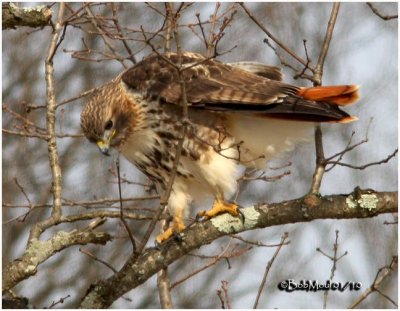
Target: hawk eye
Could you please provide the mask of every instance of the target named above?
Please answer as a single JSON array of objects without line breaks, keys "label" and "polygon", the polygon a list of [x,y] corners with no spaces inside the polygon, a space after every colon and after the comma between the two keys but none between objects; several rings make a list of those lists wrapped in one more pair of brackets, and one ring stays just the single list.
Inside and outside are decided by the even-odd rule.
[{"label": "hawk eye", "polygon": [[113,126],[113,121],[112,120],[108,120],[105,125],[105,130],[110,130]]}]

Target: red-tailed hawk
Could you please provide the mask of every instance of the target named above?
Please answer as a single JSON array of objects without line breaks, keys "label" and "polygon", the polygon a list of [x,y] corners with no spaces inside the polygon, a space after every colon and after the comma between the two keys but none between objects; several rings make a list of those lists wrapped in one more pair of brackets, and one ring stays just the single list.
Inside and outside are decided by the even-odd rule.
[{"label": "red-tailed hawk", "polygon": [[116,148],[156,184],[161,194],[166,188],[175,158],[175,152],[181,132],[182,108],[182,89],[178,71],[174,65],[181,66],[188,108],[189,123],[168,205],[173,221],[170,228],[156,238],[161,243],[175,233],[181,232],[185,227],[183,220],[192,201],[212,196],[215,200],[212,210],[198,214],[207,219],[219,213],[228,212],[233,215],[238,215],[238,206],[226,201],[236,190],[237,182],[245,167],[263,169],[269,160],[284,152],[292,150],[295,143],[311,138],[315,122],[330,122],[345,123],[357,120],[338,107],[353,103],[359,98],[358,86],[352,85],[313,87],[298,87],[281,82],[282,76],[279,68],[251,62],[244,62],[225,64],[214,59],[208,59],[199,54],[185,52],[179,56],[175,53],[149,56],[94,92],[85,105],[81,115],[81,126],[87,138],[98,145],[103,153],[108,154],[109,148]]}]

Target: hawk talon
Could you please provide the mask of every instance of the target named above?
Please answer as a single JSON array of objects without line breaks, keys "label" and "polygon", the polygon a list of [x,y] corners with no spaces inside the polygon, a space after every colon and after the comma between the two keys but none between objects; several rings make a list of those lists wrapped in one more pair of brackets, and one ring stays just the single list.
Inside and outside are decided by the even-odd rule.
[{"label": "hawk talon", "polygon": [[183,240],[183,235],[181,233],[174,231],[173,235],[173,239],[178,242],[182,242]]},{"label": "hawk talon", "polygon": [[202,212],[200,212],[196,214],[195,219],[196,222],[199,222],[203,219],[200,219],[204,216],[200,216],[200,213]]},{"label": "hawk talon", "polygon": [[[168,240],[172,237],[176,239],[177,237],[175,236],[180,235],[180,232],[184,231],[186,227],[183,221],[181,216],[175,216],[173,219],[172,223],[170,225],[163,233],[159,234],[156,238],[156,243],[159,245],[163,244],[164,242]],[[182,240],[181,236],[178,239]]]},{"label": "hawk talon", "polygon": [[238,216],[241,221],[242,224],[244,224],[246,219],[244,214],[240,209],[239,207],[238,210],[239,215]]},{"label": "hawk talon", "polygon": [[161,245],[156,239],[154,242],[154,246],[156,250],[161,251],[162,249],[161,250]]},{"label": "hawk talon", "polygon": [[201,211],[197,213],[196,217],[196,221],[200,221],[202,219],[205,221],[210,219],[216,216],[224,213],[228,213],[234,217],[239,217],[241,220],[243,224],[245,220],[244,214],[240,211],[239,206],[235,203],[231,202],[227,202],[220,200],[217,199],[214,203],[211,209],[207,211]]},{"label": "hawk talon", "polygon": [[203,210],[204,211],[199,211],[196,215],[195,219],[197,222],[209,220],[212,217],[209,217],[206,215],[207,211]]}]

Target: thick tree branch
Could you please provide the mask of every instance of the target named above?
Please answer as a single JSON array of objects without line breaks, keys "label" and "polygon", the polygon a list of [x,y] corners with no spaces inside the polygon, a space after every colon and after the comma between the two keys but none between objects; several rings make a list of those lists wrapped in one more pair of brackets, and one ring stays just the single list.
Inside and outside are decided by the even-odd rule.
[{"label": "thick tree branch", "polygon": [[12,3],[3,3],[2,6],[2,29],[15,29],[19,26],[40,27],[49,26],[51,21],[52,13],[51,9],[45,6],[40,6],[33,8],[22,8]]},{"label": "thick tree branch", "polygon": [[145,282],[156,273],[187,254],[191,251],[209,243],[225,235],[256,229],[291,223],[308,222],[317,219],[344,219],[373,217],[380,214],[397,212],[398,202],[397,203],[398,192],[382,192],[362,191],[358,189],[353,193],[346,195],[332,195],[319,198],[316,207],[308,207],[302,198],[289,201],[245,208],[241,210],[245,216],[244,224],[238,219],[226,214],[214,218],[209,221],[196,223],[183,232],[181,241],[171,240],[162,245],[161,249],[149,248],[132,264],[127,264],[116,274],[105,280],[100,281],[90,287],[81,302],[80,308],[106,308],[125,293]]},{"label": "thick tree branch", "polygon": [[99,244],[105,244],[113,238],[107,233],[92,231],[106,220],[95,220],[85,228],[81,230],[73,230],[69,232],[59,231],[51,238],[49,240],[43,241],[36,239],[31,240],[27,248],[22,256],[8,264],[3,270],[2,276],[3,290],[4,291],[11,289],[20,282],[36,274],[38,266],[45,261],[58,252],[68,247],[75,245],[85,245],[90,243]]}]

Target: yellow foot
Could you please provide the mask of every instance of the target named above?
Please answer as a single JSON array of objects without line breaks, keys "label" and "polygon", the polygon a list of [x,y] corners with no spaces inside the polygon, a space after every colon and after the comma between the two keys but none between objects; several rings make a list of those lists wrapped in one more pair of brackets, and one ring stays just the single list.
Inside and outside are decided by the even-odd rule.
[{"label": "yellow foot", "polygon": [[159,244],[160,244],[172,237],[172,236],[179,235],[179,233],[183,231],[186,227],[183,222],[182,218],[178,217],[174,217],[173,221],[169,228],[162,233],[157,236],[156,239],[156,243]]},{"label": "yellow foot", "polygon": [[243,215],[240,211],[238,205],[234,204],[235,203],[230,203],[219,200],[215,200],[213,205],[211,209],[207,211],[201,211],[197,213],[197,219],[202,218],[206,219],[207,220],[218,215],[226,212],[233,216],[243,216]]}]

